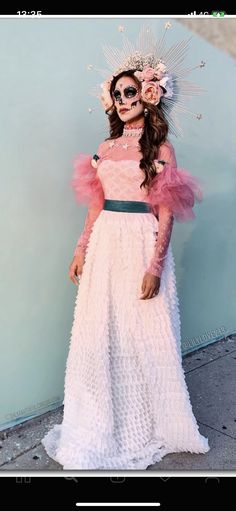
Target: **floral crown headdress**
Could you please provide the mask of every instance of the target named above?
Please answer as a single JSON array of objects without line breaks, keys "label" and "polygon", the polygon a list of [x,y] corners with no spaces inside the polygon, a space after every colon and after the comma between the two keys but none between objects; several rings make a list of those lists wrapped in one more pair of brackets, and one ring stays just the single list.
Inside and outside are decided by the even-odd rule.
[{"label": "floral crown headdress", "polygon": [[[142,26],[135,45],[122,33],[123,41],[123,45],[122,49],[115,48],[107,45],[103,46],[103,52],[109,69],[96,69],[105,80],[100,86],[93,89],[92,94],[100,98],[106,111],[112,107],[113,101],[110,95],[110,85],[113,78],[124,71],[135,70],[134,74],[141,83],[141,99],[146,102],[156,105],[160,103],[165,116],[169,125],[169,131],[176,136],[182,135],[183,133],[179,123],[178,114],[183,113],[192,115],[197,119],[201,119],[203,114],[197,114],[189,110],[186,105],[186,100],[198,94],[204,90],[199,86],[184,79],[193,70],[197,68],[202,68],[206,65],[204,61],[192,68],[183,68],[183,62],[189,48],[189,44],[192,37],[174,44],[170,48],[166,48],[166,41],[165,37],[167,32],[171,27],[171,23],[166,22],[163,36],[158,41],[153,33],[151,28]],[[86,69],[90,70],[94,68],[92,65],[88,65]],[[119,27],[120,32],[124,32],[124,27]],[[93,111],[90,107],[89,112]]]}]

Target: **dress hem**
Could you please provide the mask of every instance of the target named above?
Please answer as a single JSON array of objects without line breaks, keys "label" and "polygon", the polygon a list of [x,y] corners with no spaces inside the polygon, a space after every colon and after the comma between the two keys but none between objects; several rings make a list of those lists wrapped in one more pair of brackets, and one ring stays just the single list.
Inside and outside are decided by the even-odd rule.
[{"label": "dress hem", "polygon": [[[61,448],[58,448],[61,429],[61,425],[56,425],[47,433],[41,442],[47,453],[51,458],[62,466],[64,470],[140,470],[145,470],[150,466],[162,460],[167,454],[171,454],[183,452],[188,452],[196,454],[204,454],[210,450],[208,439],[201,435],[202,444],[200,448],[190,447],[185,449],[182,447],[174,447],[167,444],[163,446],[163,440],[157,439],[150,440],[142,449],[133,453],[129,453],[125,458],[124,454],[122,457],[116,456],[101,460],[103,456],[92,452],[83,455],[83,448],[79,449],[74,445]],[[74,454],[80,452],[80,461]]]}]

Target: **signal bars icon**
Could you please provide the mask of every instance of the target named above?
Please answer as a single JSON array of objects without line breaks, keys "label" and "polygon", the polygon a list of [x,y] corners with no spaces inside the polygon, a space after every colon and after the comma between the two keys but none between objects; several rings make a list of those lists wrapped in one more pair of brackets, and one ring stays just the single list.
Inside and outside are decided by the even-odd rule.
[{"label": "signal bars icon", "polygon": [[[225,11],[212,11],[211,14],[211,16],[216,17],[224,17],[226,13]],[[207,12],[202,12],[198,13],[195,11],[192,12],[187,15],[194,16],[204,15],[208,15],[211,13]]]}]

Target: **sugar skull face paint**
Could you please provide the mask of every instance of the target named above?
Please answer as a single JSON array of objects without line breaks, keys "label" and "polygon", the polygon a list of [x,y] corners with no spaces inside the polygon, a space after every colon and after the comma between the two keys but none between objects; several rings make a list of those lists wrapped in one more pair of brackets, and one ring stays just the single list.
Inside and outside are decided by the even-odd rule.
[{"label": "sugar skull face paint", "polygon": [[141,100],[141,92],[133,78],[129,76],[122,76],[117,82],[114,90],[112,94],[114,102],[118,115],[123,122],[132,121],[143,113],[144,109],[143,104]]},{"label": "sugar skull face paint", "polygon": [[129,85],[123,89],[123,93],[119,89],[115,89],[113,93],[113,98],[114,96],[115,101],[122,103],[122,94],[128,99],[133,98],[138,94],[138,88],[132,85]]}]

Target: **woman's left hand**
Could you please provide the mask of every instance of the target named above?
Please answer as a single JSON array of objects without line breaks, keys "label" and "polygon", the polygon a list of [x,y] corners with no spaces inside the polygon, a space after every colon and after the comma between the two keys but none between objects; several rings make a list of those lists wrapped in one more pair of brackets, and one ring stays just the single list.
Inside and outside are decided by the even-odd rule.
[{"label": "woman's left hand", "polygon": [[143,279],[142,286],[142,294],[139,299],[147,299],[155,297],[158,294],[160,286],[160,277],[154,275],[148,272],[146,272]]}]

